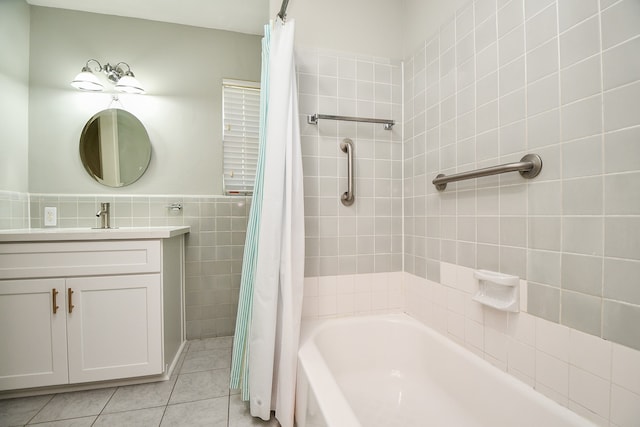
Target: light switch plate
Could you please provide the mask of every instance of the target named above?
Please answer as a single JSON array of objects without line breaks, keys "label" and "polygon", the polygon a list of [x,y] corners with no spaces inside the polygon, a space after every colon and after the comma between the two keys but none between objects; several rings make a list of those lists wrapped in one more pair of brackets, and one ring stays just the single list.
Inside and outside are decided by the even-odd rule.
[{"label": "light switch plate", "polygon": [[44,210],[44,226],[56,226],[57,224],[57,208],[55,207],[45,207]]}]

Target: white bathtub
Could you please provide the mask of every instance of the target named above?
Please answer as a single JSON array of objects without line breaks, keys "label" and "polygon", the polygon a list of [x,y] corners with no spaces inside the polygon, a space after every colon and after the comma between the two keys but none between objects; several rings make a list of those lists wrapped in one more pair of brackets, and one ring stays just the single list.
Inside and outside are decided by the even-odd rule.
[{"label": "white bathtub", "polygon": [[333,319],[304,325],[298,360],[298,385],[296,395],[296,427],[417,427],[421,426],[474,427],[478,426],[495,427],[549,427],[594,426],[590,422],[549,399],[470,352],[406,315],[387,315]]}]

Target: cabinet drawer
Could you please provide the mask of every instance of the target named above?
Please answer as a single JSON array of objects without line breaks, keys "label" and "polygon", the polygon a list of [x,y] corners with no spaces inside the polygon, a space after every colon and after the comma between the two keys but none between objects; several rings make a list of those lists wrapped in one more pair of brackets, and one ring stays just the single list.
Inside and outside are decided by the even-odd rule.
[{"label": "cabinet drawer", "polygon": [[86,276],[110,274],[123,274],[159,272],[161,263],[161,245],[159,240],[121,240],[115,241],[20,243],[0,244],[0,279],[19,278]]}]

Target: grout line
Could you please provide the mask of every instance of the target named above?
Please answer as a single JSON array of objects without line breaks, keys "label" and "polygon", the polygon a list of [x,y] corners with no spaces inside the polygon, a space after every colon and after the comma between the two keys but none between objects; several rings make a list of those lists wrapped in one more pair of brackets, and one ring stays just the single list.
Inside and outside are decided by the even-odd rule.
[{"label": "grout line", "polygon": [[[604,98],[605,94],[604,83],[604,66],[603,43],[602,21],[601,0],[597,0],[597,4],[598,10],[597,14],[598,26],[600,73],[600,82],[601,110],[601,154],[600,158],[601,174],[604,174],[606,164],[605,157],[605,117]],[[602,199],[601,212],[602,217],[601,226],[601,237],[602,235],[600,262],[601,271],[600,278],[600,323],[599,321],[600,330],[599,336],[604,338],[605,322],[604,304],[605,288],[605,263],[606,211],[607,211],[605,190],[606,186],[604,177],[601,177],[602,182],[601,195]],[[609,392],[609,412],[606,419],[611,420],[611,386]]]},{"label": "grout line", "polygon": [[45,404],[29,419],[25,425],[27,425],[41,412],[53,399],[56,395],[57,394],[52,394]]}]

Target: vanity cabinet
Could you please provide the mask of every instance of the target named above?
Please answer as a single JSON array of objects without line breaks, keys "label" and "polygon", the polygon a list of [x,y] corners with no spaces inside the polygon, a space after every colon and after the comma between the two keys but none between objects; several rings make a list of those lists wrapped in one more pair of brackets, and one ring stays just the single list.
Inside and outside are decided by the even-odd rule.
[{"label": "vanity cabinet", "polygon": [[[67,366],[66,324],[65,307],[63,300],[65,284],[65,279],[36,279],[32,280],[0,280],[0,318],[1,322],[0,333],[0,389],[23,388],[58,384],[63,384],[68,381]],[[57,313],[53,313],[53,289],[58,292],[57,297],[58,306]]]},{"label": "vanity cabinet", "polygon": [[0,391],[69,384],[77,384],[127,378],[166,375],[176,361],[184,341],[183,303],[184,248],[183,235],[165,239],[105,241],[11,243],[0,244],[0,376]]},{"label": "vanity cabinet", "polygon": [[72,311],[67,306],[67,348],[70,383],[76,383],[163,373],[162,358],[162,313],[159,274],[88,277],[67,279],[67,292],[72,291]]}]

